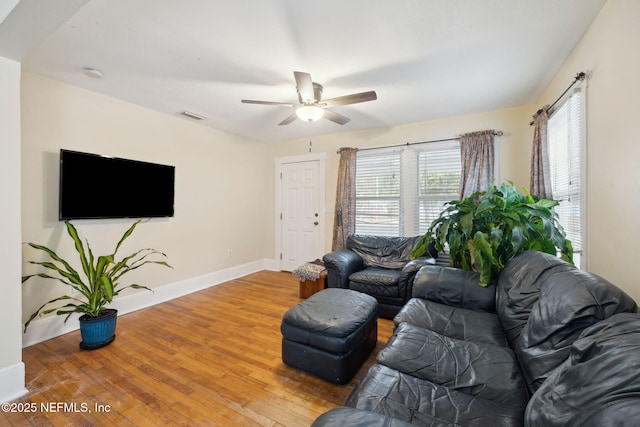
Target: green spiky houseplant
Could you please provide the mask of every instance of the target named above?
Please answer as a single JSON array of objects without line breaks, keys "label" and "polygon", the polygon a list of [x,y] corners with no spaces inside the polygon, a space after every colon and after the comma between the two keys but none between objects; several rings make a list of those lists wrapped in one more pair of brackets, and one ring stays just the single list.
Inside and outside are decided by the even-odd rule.
[{"label": "green spiky houseplant", "polygon": [[[65,315],[65,323],[72,314],[76,313],[93,318],[99,317],[114,297],[127,288],[151,290],[145,286],[134,283],[120,288],[120,281],[126,274],[147,264],[157,264],[172,268],[166,261],[154,259],[158,257],[166,258],[165,254],[149,248],[139,250],[116,261],[116,255],[121,245],[133,232],[140,221],[138,220],[126,231],[117,244],[113,253],[95,257],[87,240],[85,246],[73,224],[69,220],[65,222],[67,231],[75,246],[82,269],[81,273],[72,267],[70,263],[59,256],[52,250],[44,246],[33,243],[27,243],[33,248],[47,254],[49,259],[45,261],[28,261],[28,263],[44,267],[44,272],[22,276],[22,284],[34,276],[63,283],[71,288],[74,292],[70,295],[64,295],[53,299],[40,306],[30,317],[23,327],[25,332],[32,321],[40,314],[48,314],[54,312],[58,315]],[[44,309],[49,305],[59,301],[67,303],[59,307]]]},{"label": "green spiky houseplant", "polygon": [[412,253],[412,257],[419,257],[427,252],[429,244],[434,243],[437,251],[442,253],[448,245],[451,266],[480,272],[480,286],[486,286],[494,280],[512,257],[525,250],[535,250],[552,254],[559,254],[566,261],[573,263],[573,251],[571,243],[567,238],[554,209],[560,202],[550,199],[539,199],[525,190],[521,194],[510,181],[497,187],[492,183],[487,191],[476,193],[462,200],[448,202],[439,217],[433,221],[427,232],[418,242]]}]

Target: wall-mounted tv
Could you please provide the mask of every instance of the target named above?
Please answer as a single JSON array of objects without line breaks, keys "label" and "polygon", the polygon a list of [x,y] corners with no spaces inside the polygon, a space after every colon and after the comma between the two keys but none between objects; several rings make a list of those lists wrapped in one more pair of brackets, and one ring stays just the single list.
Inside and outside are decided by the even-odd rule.
[{"label": "wall-mounted tv", "polygon": [[82,219],[119,218],[174,217],[175,167],[166,165],[104,156],[60,149],[59,214],[59,220]]}]

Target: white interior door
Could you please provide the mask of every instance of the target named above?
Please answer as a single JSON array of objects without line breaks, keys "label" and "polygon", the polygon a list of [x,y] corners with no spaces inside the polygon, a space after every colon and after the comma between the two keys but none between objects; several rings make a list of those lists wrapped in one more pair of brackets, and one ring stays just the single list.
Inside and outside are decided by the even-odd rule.
[{"label": "white interior door", "polygon": [[281,249],[281,269],[287,271],[291,271],[305,263],[322,257],[324,243],[323,239],[324,227],[321,223],[324,219],[324,212],[321,212],[321,198],[325,196],[321,190],[320,175],[320,164],[318,160],[289,163],[283,163],[281,167]]}]

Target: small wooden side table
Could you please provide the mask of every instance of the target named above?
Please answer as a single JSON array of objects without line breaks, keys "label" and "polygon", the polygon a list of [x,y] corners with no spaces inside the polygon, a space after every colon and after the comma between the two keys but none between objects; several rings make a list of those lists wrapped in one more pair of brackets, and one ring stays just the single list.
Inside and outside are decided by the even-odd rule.
[{"label": "small wooden side table", "polygon": [[323,271],[317,280],[307,280],[299,282],[299,296],[301,299],[305,299],[318,292],[326,288],[326,279],[327,275],[326,271]]}]

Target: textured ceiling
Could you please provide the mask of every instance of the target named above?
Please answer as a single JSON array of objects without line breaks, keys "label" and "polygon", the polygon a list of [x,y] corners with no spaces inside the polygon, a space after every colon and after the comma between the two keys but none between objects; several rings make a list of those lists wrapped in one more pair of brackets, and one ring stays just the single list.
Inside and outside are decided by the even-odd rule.
[{"label": "textured ceiling", "polygon": [[[535,102],[601,8],[605,0],[325,0],[321,1],[263,0],[21,0],[12,12],[0,10],[0,18],[9,13],[0,26],[0,55],[23,62],[23,69],[176,116],[184,109],[206,117],[201,124],[257,140],[269,142],[332,133],[389,126],[505,108]],[[291,107],[241,104],[243,98],[297,103],[293,70],[311,73],[314,81],[324,85],[324,99],[375,89],[377,101],[332,108],[352,120],[343,127],[327,120],[309,124],[298,120],[284,127],[277,124],[293,112]],[[88,77],[81,70],[88,65],[104,72],[102,80]]]}]

